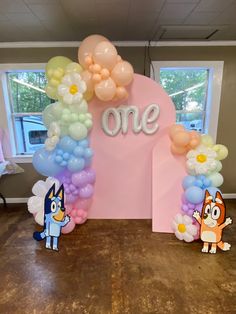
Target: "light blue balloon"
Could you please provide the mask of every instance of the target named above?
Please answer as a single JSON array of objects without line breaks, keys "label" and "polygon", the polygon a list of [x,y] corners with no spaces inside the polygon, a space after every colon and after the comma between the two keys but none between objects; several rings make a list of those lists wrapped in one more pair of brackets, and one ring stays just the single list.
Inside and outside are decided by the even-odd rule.
[{"label": "light blue balloon", "polygon": [[93,150],[90,148],[86,148],[84,153],[84,157],[87,158],[91,158],[93,155]]},{"label": "light blue balloon", "polygon": [[206,177],[203,181],[205,187],[209,187],[211,184],[211,180],[207,178]]},{"label": "light blue balloon", "polygon": [[86,167],[90,166],[92,162],[92,158],[88,158],[86,159],[85,160],[85,167]]},{"label": "light blue balloon", "polygon": [[89,142],[88,139],[84,139],[80,141],[79,142],[79,146],[84,147],[82,148],[87,148],[89,146]]},{"label": "light blue balloon", "polygon": [[78,158],[73,156],[73,158],[72,156],[68,162],[68,165],[67,166],[69,171],[73,172],[77,172],[83,170],[85,166],[85,160],[82,158]]},{"label": "light blue balloon", "polygon": [[192,186],[192,187],[187,188],[185,192],[185,197],[189,203],[198,204],[202,202],[204,198],[204,191],[200,188],[196,186]]},{"label": "light blue balloon", "polygon": [[58,146],[62,151],[63,149],[63,153],[72,153],[76,146],[77,146],[77,142],[74,140],[69,136],[63,136],[65,137],[61,138],[58,144]]},{"label": "light blue balloon", "polygon": [[61,163],[63,160],[62,156],[61,155],[57,155],[55,156],[55,160],[57,163]]},{"label": "light blue balloon", "polygon": [[207,189],[211,196],[212,194],[213,198],[215,198],[216,192],[220,192],[221,193],[220,189],[219,189],[215,187],[209,187],[205,189],[204,194]]},{"label": "light blue balloon", "polygon": [[73,153],[76,157],[80,157],[84,156],[84,148],[80,146],[78,146],[74,149]]},{"label": "light blue balloon", "polygon": [[63,159],[65,160],[69,160],[70,156],[70,154],[66,152],[66,153],[63,154]]},{"label": "light blue balloon", "polygon": [[186,176],[183,180],[182,185],[184,190],[185,190],[190,187],[193,186],[194,186],[194,185],[196,178],[193,176]]},{"label": "light blue balloon", "polygon": [[56,175],[64,169],[60,166],[60,165],[56,163],[55,158],[55,151],[53,152],[45,150],[45,148],[42,148],[35,152],[32,162],[35,169],[41,174],[45,176],[54,176]]},{"label": "light blue balloon", "polygon": [[195,181],[194,186],[196,186],[202,188],[203,186],[203,185],[202,181],[198,179],[198,180]]}]

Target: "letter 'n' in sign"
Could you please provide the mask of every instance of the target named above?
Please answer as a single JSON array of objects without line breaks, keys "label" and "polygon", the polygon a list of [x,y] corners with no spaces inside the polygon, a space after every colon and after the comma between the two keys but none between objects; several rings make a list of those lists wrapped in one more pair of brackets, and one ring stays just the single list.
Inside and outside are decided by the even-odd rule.
[{"label": "letter 'n' in sign", "polygon": [[[157,131],[159,126],[157,122],[158,116],[159,118],[160,110],[159,105],[155,104],[149,104],[145,109],[141,117],[139,117],[139,108],[136,106],[120,106],[117,108],[112,107],[105,110],[102,115],[102,128],[107,136],[116,136],[120,131],[124,134],[128,133],[129,123],[129,118],[131,115],[132,127],[132,131],[136,134],[140,133],[141,131],[146,134],[153,134]],[[111,127],[111,120],[110,122],[111,116],[113,119],[113,127]]]}]

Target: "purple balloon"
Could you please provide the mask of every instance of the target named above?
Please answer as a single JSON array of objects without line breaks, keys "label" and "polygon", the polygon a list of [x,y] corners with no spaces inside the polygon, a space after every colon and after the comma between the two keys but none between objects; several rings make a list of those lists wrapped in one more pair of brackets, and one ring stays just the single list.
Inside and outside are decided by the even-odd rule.
[{"label": "purple balloon", "polygon": [[85,169],[85,170],[78,172],[72,174],[71,180],[73,184],[77,187],[81,188],[87,185],[88,184],[93,184],[95,181],[95,176],[96,178],[95,171],[91,169]]},{"label": "purple balloon", "polygon": [[89,168],[84,170],[86,172],[87,176],[88,183],[93,184],[95,182],[96,178],[96,173],[93,169]]},{"label": "purple balloon", "polygon": [[77,172],[73,174],[72,175],[72,182],[76,187],[80,187],[81,188],[88,184],[89,182],[88,183],[88,178],[87,174],[85,170],[79,172]]},{"label": "purple balloon", "polygon": [[94,190],[93,186],[91,184],[87,184],[87,185],[80,189],[79,193],[79,197],[84,198],[88,198],[92,197]]},{"label": "purple balloon", "polygon": [[78,195],[68,194],[66,194],[66,204],[72,204],[73,203],[78,199]]}]

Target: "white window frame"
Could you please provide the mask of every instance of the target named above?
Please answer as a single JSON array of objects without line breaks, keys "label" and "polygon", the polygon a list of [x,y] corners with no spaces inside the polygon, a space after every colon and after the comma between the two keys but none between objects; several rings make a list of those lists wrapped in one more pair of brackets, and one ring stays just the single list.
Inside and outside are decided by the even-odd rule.
[{"label": "white window frame", "polygon": [[[14,130],[14,125],[13,116],[11,110],[11,105],[9,97],[8,85],[7,80],[7,72],[16,71],[14,72],[21,71],[31,71],[35,70],[40,71],[45,71],[46,63],[19,63],[17,64],[0,64],[0,127],[4,129],[3,149],[4,153],[6,159],[19,163],[32,163],[32,155],[28,155],[24,156],[16,154],[16,146]],[[33,115],[37,115],[42,113],[33,113]],[[25,114],[28,115],[28,113]]]},{"label": "white window frame", "polygon": [[208,98],[206,106],[206,117],[205,115],[206,133],[212,136],[213,140],[216,141],[217,136],[218,120],[220,107],[221,97],[221,89],[222,85],[223,73],[224,61],[152,61],[150,68],[151,78],[160,83],[160,68],[179,68],[183,67],[196,68],[202,68],[209,69],[209,75],[208,94]]}]

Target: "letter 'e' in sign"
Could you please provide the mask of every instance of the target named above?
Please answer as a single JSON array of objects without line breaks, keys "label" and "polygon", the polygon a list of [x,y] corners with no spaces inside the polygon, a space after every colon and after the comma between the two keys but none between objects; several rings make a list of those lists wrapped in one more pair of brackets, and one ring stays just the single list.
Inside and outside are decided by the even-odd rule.
[{"label": "letter 'e' in sign", "polygon": [[97,175],[96,184],[96,192],[89,214],[89,218],[122,219],[149,219],[153,217],[153,231],[171,232],[171,222],[180,205],[181,199],[181,181],[185,174],[182,160],[175,157],[171,154],[168,132],[169,127],[175,123],[175,109],[171,100],[161,86],[154,81],[144,76],[135,74],[134,79],[129,91],[129,99],[107,104],[95,99],[89,104],[94,120],[93,132],[91,134],[91,145],[96,153],[94,157],[93,166],[96,170]]}]

